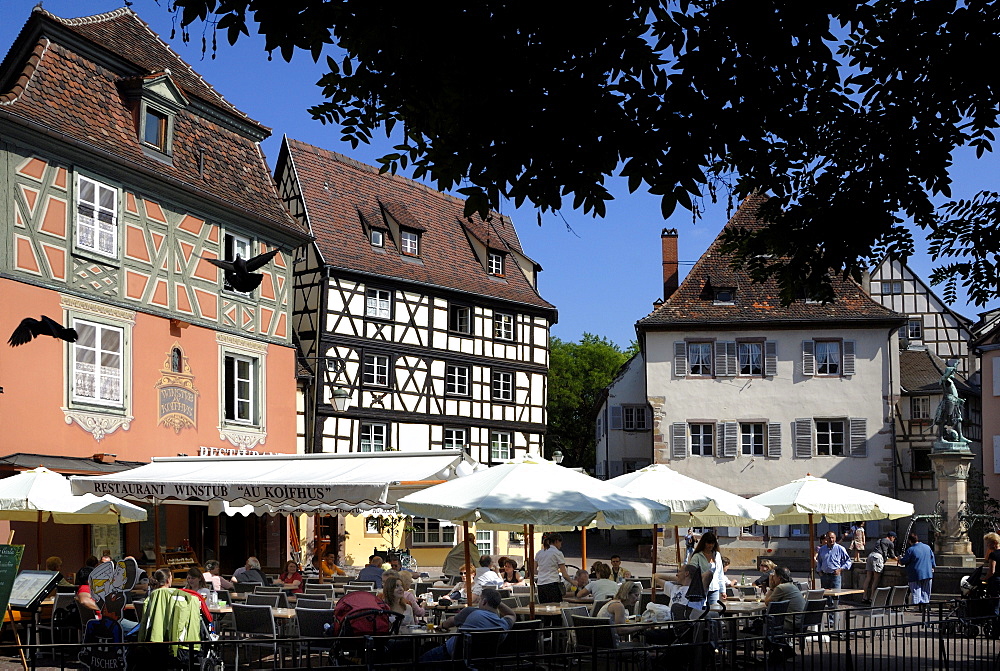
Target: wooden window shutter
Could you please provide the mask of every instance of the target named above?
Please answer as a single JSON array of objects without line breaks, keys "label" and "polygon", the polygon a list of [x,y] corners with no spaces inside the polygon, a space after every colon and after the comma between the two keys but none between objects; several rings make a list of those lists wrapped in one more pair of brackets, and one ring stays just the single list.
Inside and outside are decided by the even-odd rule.
[{"label": "wooden window shutter", "polygon": [[777,345],[776,341],[765,341],[765,351],[764,374],[767,377],[773,377],[777,375]]},{"label": "wooden window shutter", "polygon": [[867,457],[867,418],[850,418],[849,422],[850,426],[850,457]]},{"label": "wooden window shutter", "polygon": [[726,343],[722,341],[717,341],[715,344],[715,375],[718,377],[722,377],[729,376],[730,374],[727,363],[726,350]]},{"label": "wooden window shutter", "polygon": [[728,458],[736,458],[739,446],[739,438],[738,423],[734,422],[726,422],[722,425],[724,432],[724,437],[722,441],[722,456]]},{"label": "wooden window shutter", "polygon": [[684,458],[687,454],[687,427],[686,423],[678,422],[672,423],[671,438],[671,458],[676,459]]},{"label": "wooden window shutter", "polygon": [[810,458],[813,454],[813,422],[811,418],[799,418],[794,421],[794,428],[795,432],[794,443],[794,454],[796,458]]},{"label": "wooden window shutter", "polygon": [[767,457],[772,458],[779,458],[781,455],[781,424],[776,422],[772,422],[767,425],[768,434],[767,453]]},{"label": "wooden window shutter", "polygon": [[674,342],[674,375],[680,377],[686,376],[688,368],[687,357],[687,342]]},{"label": "wooden window shutter", "polygon": [[730,376],[736,376],[738,372],[737,346],[737,342],[725,342],[726,349],[727,375]]},{"label": "wooden window shutter", "polygon": [[597,441],[600,441],[603,437],[604,434],[603,429],[603,416],[598,415],[596,422],[595,429],[595,436]]},{"label": "wooden window shutter", "polygon": [[855,341],[843,341],[843,376],[851,376],[855,374]]},{"label": "wooden window shutter", "polygon": [[623,425],[622,410],[622,405],[611,406],[610,425],[610,429],[614,429],[621,430]]},{"label": "wooden window shutter", "polygon": [[816,368],[815,363],[814,346],[814,342],[810,340],[802,342],[802,373],[806,376],[814,376]]},{"label": "wooden window shutter", "polygon": [[648,406],[643,406],[643,411],[645,418],[644,430],[652,430],[652,409]]}]

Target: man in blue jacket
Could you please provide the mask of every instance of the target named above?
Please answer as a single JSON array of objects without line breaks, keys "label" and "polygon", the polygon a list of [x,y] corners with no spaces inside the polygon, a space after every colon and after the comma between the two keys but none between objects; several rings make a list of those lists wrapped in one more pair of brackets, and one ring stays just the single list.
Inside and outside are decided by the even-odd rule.
[{"label": "man in blue jacket", "polygon": [[917,533],[910,533],[908,537],[908,548],[898,562],[900,566],[905,566],[907,570],[909,588],[911,592],[911,604],[929,604],[932,582],[933,572],[936,566],[935,556],[931,548],[920,541]]},{"label": "man in blue jacket", "polygon": [[824,536],[825,544],[818,549],[815,557],[817,569],[820,575],[821,586],[825,589],[840,589],[842,585],[842,572],[851,568],[852,564],[851,558],[845,548],[837,543],[836,533],[831,531]]}]

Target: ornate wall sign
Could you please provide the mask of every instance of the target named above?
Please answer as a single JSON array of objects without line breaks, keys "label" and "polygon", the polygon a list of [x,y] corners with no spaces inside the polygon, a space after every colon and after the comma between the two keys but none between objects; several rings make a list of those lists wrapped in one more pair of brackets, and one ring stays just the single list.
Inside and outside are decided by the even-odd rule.
[{"label": "ornate wall sign", "polygon": [[154,386],[158,393],[158,424],[171,428],[178,434],[183,428],[197,428],[197,402],[199,394],[193,383],[193,376],[188,361],[180,345],[175,342],[165,360],[160,377]]}]

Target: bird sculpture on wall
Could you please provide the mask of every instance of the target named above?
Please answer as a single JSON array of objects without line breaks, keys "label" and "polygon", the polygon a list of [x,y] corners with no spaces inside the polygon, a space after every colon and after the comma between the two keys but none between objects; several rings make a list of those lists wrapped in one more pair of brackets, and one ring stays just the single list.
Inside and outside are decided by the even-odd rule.
[{"label": "bird sculpture on wall", "polygon": [[63,327],[60,323],[47,316],[42,315],[40,321],[29,317],[23,319],[13,332],[8,340],[8,344],[12,347],[20,346],[29,342],[39,336],[44,335],[70,342],[76,342],[78,335],[76,329]]},{"label": "bird sculpture on wall", "polygon": [[227,282],[234,290],[244,293],[249,293],[258,288],[263,279],[263,275],[252,272],[264,266],[275,256],[279,253],[279,249],[275,249],[246,260],[237,253],[234,260],[230,261],[202,257],[207,261],[225,271],[225,278]]}]

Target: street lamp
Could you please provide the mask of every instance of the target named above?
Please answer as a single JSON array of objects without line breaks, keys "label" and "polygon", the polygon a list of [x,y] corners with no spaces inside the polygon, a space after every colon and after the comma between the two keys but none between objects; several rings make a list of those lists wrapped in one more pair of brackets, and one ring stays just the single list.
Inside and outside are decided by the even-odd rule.
[{"label": "street lamp", "polygon": [[562,463],[564,456],[562,452],[558,448],[551,454],[552,461],[558,465]]},{"label": "street lamp", "polygon": [[[336,382],[344,367],[344,363],[343,359],[337,357],[321,356],[319,357],[301,357],[307,361],[317,361],[323,363],[327,380],[327,384],[332,384]],[[350,407],[351,393],[349,389],[338,385],[331,389],[331,402],[334,408],[338,412],[344,412]]]}]

